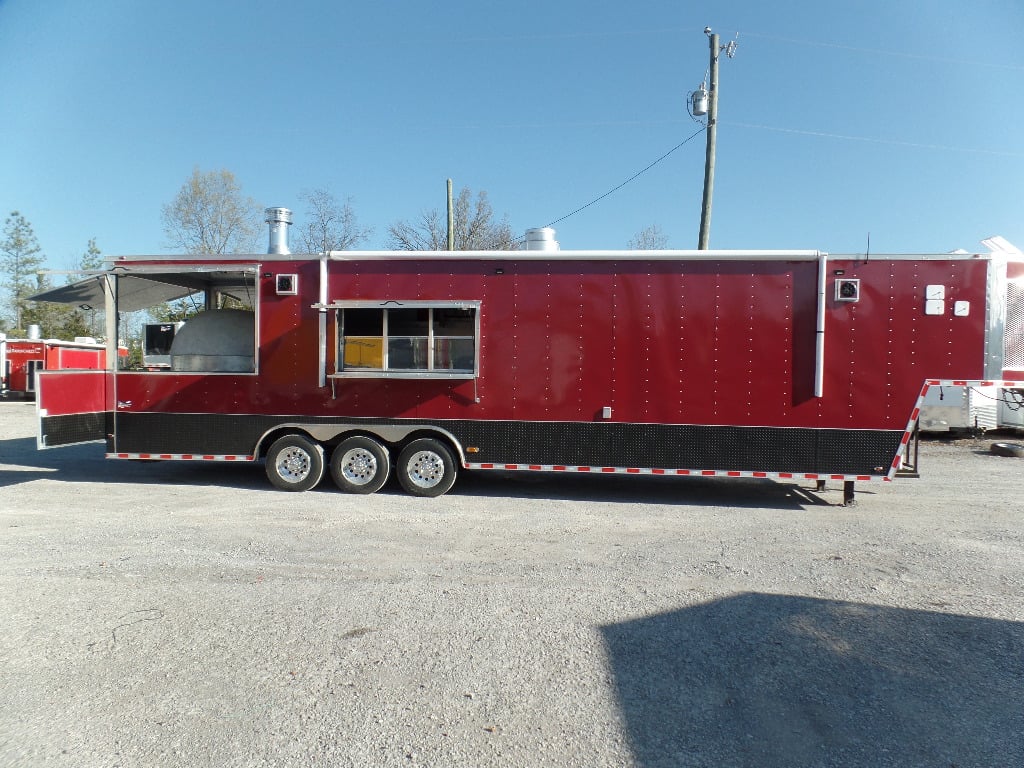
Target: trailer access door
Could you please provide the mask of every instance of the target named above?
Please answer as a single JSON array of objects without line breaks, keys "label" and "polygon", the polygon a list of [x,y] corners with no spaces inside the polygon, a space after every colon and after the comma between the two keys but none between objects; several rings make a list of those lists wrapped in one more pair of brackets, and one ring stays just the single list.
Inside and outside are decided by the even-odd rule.
[{"label": "trailer access door", "polygon": [[99,370],[85,370],[63,371],[37,371],[36,397],[39,420],[38,448],[42,449],[105,440],[111,432],[112,412],[113,373],[109,371]]}]

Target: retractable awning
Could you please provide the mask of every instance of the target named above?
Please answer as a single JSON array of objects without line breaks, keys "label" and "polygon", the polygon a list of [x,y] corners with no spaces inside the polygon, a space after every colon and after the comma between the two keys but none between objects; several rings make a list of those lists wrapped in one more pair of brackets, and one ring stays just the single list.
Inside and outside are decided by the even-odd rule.
[{"label": "retractable awning", "polygon": [[[122,312],[132,312],[184,297],[192,293],[214,290],[233,295],[242,300],[253,298],[255,269],[231,270],[134,274],[118,273],[118,310]],[[29,300],[67,304],[86,309],[102,309],[104,305],[104,281],[112,276],[108,273],[91,276],[71,284],[51,289],[32,296]]]}]

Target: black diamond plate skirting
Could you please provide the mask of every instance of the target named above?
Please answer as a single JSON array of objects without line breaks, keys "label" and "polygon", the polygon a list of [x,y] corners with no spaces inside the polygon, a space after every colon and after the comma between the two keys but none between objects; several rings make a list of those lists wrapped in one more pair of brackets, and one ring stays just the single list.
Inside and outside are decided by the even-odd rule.
[{"label": "black diamond plate skirting", "polygon": [[897,452],[904,432],[897,430],[872,430],[580,422],[360,419],[340,419],[326,417],[201,414],[117,413],[117,453],[217,455],[252,455],[262,437],[281,425],[333,426],[372,434],[377,426],[437,428],[453,435],[464,451],[471,446],[478,450],[464,454],[469,462],[477,463],[778,472],[837,474],[886,475]]}]

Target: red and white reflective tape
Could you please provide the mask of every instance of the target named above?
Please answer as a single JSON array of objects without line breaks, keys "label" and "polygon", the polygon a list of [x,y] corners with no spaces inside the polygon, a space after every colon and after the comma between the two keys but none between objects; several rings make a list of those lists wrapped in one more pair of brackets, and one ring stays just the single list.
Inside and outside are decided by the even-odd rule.
[{"label": "red and white reflective tape", "polygon": [[948,380],[928,379],[925,383],[925,393],[928,388],[933,386],[979,387],[996,387],[1009,389],[1020,388],[1024,388],[1024,381],[996,380]]},{"label": "red and white reflective tape", "polygon": [[900,444],[900,449],[894,458],[886,479],[891,479],[901,464],[903,450],[910,441],[921,411],[925,397],[931,387],[962,387],[966,388],[983,387],[995,387],[1008,389],[1019,388],[1024,388],[1024,381],[996,380],[959,380],[927,379],[921,390],[912,412]]},{"label": "red and white reflective tape", "polygon": [[255,460],[254,456],[238,455],[185,454],[141,453],[117,453],[106,453],[107,459],[152,460],[202,461],[227,461],[250,462]]},{"label": "red and white reflective tape", "polygon": [[[604,474],[624,474],[637,475],[715,477],[804,480],[867,481],[878,478],[878,476],[813,473],[711,470],[648,468],[525,464],[499,463],[470,463],[463,465],[468,469],[515,471],[535,471]],[[889,480],[888,476],[880,479]]]}]

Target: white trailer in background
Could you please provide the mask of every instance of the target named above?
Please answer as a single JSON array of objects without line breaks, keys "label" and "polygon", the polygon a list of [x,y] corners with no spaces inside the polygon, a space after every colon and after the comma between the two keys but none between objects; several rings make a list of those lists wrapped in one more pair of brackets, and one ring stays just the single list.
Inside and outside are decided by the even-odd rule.
[{"label": "white trailer in background", "polygon": [[1018,432],[1024,432],[1024,389],[1006,389],[1001,391],[998,414],[998,427],[1002,430],[1012,430]]},{"label": "white trailer in background", "polygon": [[950,387],[941,386],[930,388],[925,396],[921,410],[919,424],[922,433],[981,433],[999,427],[999,405],[1003,390],[995,386],[964,387],[956,386]]}]

